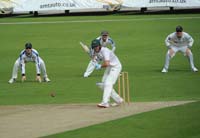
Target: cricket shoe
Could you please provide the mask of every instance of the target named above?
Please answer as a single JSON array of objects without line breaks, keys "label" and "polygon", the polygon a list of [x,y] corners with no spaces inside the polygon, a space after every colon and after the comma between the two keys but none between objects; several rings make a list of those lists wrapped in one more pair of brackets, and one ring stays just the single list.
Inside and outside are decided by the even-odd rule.
[{"label": "cricket shoe", "polygon": [[51,80],[47,77],[45,77],[44,80],[44,82],[50,82]]},{"label": "cricket shoe", "polygon": [[118,102],[111,103],[111,105],[112,107],[119,106],[125,101],[121,98]]},{"label": "cricket shoe", "polygon": [[101,103],[97,105],[97,107],[102,108],[108,108],[109,106],[109,104],[107,103]]},{"label": "cricket shoe", "polygon": [[167,70],[169,69],[163,68],[161,72],[163,73],[167,73],[169,71]]},{"label": "cricket shoe", "polygon": [[193,73],[194,72],[198,72],[198,70],[195,66],[194,68],[192,68]]},{"label": "cricket shoe", "polygon": [[7,82],[11,84],[15,82],[17,80],[14,78],[12,78]]},{"label": "cricket shoe", "polygon": [[84,73],[83,77],[86,78],[88,78],[90,76],[86,73]]}]

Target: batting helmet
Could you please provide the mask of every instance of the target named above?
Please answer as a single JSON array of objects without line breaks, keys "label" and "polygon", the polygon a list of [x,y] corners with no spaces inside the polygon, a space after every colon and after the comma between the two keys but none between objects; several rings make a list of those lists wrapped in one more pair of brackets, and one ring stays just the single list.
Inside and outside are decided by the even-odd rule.
[{"label": "batting helmet", "polygon": [[91,43],[91,48],[94,49],[96,47],[101,46],[100,41],[98,39],[94,39]]}]

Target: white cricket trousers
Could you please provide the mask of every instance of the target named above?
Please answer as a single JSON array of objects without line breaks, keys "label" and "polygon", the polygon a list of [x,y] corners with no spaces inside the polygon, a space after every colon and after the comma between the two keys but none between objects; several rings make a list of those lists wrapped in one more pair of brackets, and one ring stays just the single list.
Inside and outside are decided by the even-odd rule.
[{"label": "white cricket trousers", "polygon": [[102,103],[105,104],[109,103],[110,101],[110,97],[113,98],[114,101],[118,103],[121,101],[122,101],[122,99],[113,88],[113,87],[117,80],[122,68],[121,65],[117,65],[119,66],[109,67],[107,67],[105,71],[102,79],[102,83],[97,83],[97,84],[103,91],[103,98]]},{"label": "white cricket trousers", "polygon": [[88,77],[95,69],[95,64],[96,66],[97,61],[91,60],[90,61],[84,74],[84,77]]},{"label": "white cricket trousers", "polygon": [[[12,78],[15,78],[16,79],[18,75],[18,69],[19,69],[21,65],[20,64],[20,58],[18,58],[15,62],[15,63],[13,67]],[[44,78],[48,77],[47,76],[46,67],[44,62],[39,56],[40,69],[42,73]]]},{"label": "white cricket trousers", "polygon": [[[171,57],[170,54],[169,49],[166,54],[165,65],[164,66],[167,70],[169,67],[170,59],[172,59],[176,54],[176,53],[180,51],[181,52],[185,55],[183,56],[186,56],[186,51],[188,47],[186,46],[179,47],[173,46],[171,48],[174,52],[174,53]],[[195,68],[193,59],[193,55],[191,51],[190,52],[188,56],[187,54],[188,57],[191,68],[191,69]]]}]

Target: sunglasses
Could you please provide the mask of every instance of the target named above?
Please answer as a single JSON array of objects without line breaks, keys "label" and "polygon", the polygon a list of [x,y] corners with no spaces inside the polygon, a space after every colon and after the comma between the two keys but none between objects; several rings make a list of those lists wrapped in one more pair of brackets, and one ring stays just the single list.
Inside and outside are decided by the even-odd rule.
[{"label": "sunglasses", "polygon": [[29,47],[27,48],[25,49],[33,49]]}]

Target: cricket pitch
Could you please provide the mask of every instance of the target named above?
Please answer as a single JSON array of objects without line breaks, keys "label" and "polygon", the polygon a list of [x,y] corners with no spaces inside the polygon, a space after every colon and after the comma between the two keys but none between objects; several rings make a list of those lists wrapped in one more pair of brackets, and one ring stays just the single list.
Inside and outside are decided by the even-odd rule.
[{"label": "cricket pitch", "polygon": [[34,105],[12,106],[0,106],[0,137],[5,138],[14,138],[18,137],[23,138],[28,138],[26,137],[32,138],[44,136],[71,130],[88,126],[101,123],[112,120],[132,115],[167,107],[185,104],[195,101],[171,101],[169,102],[138,102],[130,103],[130,105],[123,105],[116,107],[107,108],[105,109],[97,108],[95,104],[76,104],[42,105]]}]

